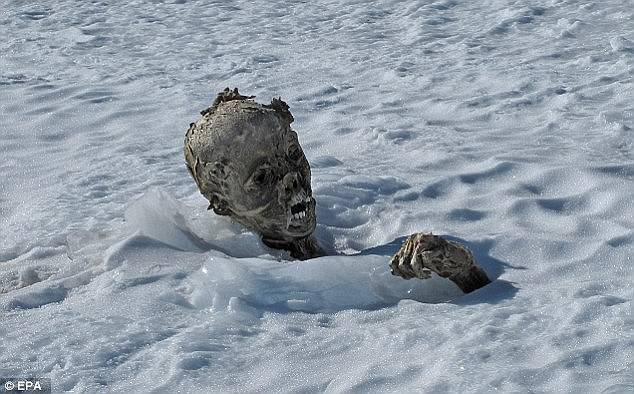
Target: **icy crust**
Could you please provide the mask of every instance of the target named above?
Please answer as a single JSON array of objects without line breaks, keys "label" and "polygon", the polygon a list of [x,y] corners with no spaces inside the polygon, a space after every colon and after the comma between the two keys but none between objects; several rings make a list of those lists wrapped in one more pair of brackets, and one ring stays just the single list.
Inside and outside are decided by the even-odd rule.
[{"label": "icy crust", "polygon": [[282,265],[275,261],[265,261],[261,259],[228,259],[220,257],[212,258],[204,264],[200,271],[196,273],[197,288],[191,303],[197,307],[208,307],[212,310],[225,309],[233,303],[244,304],[259,309],[279,312],[298,311],[313,313],[321,312],[329,313],[350,309],[378,309],[408,298],[431,303],[446,301],[464,294],[448,280],[436,276],[428,281],[419,281],[408,283],[398,278],[392,278],[386,266],[386,256],[331,256],[314,259],[309,262],[292,262]]}]

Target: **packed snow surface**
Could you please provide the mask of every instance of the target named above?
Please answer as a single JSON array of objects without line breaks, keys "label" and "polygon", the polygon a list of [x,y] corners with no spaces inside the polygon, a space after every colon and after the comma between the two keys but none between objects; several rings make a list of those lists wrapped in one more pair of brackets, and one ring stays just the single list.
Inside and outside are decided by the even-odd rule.
[{"label": "packed snow surface", "polygon": [[[634,393],[632,297],[634,241],[634,8],[631,1],[390,0],[380,1],[193,1],[2,1],[0,8],[0,376],[40,376],[52,378],[54,391],[104,392],[369,391]],[[262,245],[257,235],[210,211],[185,168],[182,147],[185,130],[227,85],[265,101],[280,95],[291,107],[299,137],[312,167],[318,219],[317,236],[333,255],[303,262],[289,261],[285,255]],[[469,246],[494,283],[466,296],[442,278],[408,281],[389,275],[388,261],[407,235],[430,230]]]}]

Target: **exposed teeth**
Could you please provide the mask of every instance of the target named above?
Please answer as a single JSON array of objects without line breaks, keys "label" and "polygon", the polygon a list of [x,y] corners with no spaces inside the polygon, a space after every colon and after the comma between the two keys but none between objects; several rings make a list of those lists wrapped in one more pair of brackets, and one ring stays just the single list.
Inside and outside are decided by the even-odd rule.
[{"label": "exposed teeth", "polygon": [[289,225],[291,220],[301,220],[306,218],[307,216],[307,211],[305,210],[298,213],[293,214],[289,214],[289,216],[288,217]]},{"label": "exposed teeth", "polygon": [[[307,207],[309,207],[312,202],[312,197],[307,194],[305,190],[300,190],[298,193],[291,197],[290,206],[293,206],[302,203]],[[307,208],[300,212],[292,214],[289,210],[287,218],[287,224],[286,226],[288,229],[292,221],[304,221],[308,216],[308,210]]]}]

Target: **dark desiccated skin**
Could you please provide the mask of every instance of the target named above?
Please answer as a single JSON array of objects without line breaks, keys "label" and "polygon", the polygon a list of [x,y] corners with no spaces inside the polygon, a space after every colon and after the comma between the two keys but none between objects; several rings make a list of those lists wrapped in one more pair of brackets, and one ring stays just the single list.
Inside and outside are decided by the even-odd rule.
[{"label": "dark desiccated skin", "polygon": [[[294,120],[287,104],[279,98],[272,100],[270,104],[261,104],[254,101],[254,96],[245,96],[228,88],[217,95],[212,105],[201,112],[202,117],[196,123],[191,123],[185,137],[184,151],[187,167],[201,192],[210,202],[209,209],[220,215],[226,215],[262,235],[263,242],[270,247],[289,251],[292,257],[302,260],[325,255],[312,236],[316,226],[315,201],[312,195],[310,166],[299,143],[296,132],[289,126]],[[455,282],[463,291],[470,292],[490,282],[483,270],[476,266],[472,254],[459,244],[430,234],[418,233],[411,235],[391,261],[392,274],[407,278],[428,279],[432,271]]]},{"label": "dark desiccated skin", "polygon": [[397,275],[406,279],[415,278],[425,279],[430,278],[432,271],[442,277],[450,279],[466,293],[473,291],[490,283],[489,279],[484,271],[475,264],[475,260],[471,252],[466,248],[458,243],[444,239],[433,234],[417,233],[409,237],[390,261],[390,266],[393,275]]},{"label": "dark desiccated skin", "polygon": [[218,94],[211,107],[201,112],[202,116],[197,122],[191,124],[185,138],[184,152],[187,166],[200,191],[210,202],[209,209],[220,215],[226,215],[261,234],[266,244],[290,251],[294,258],[305,259],[320,256],[324,253],[310,238],[316,226],[315,201],[312,195],[310,166],[298,141],[297,135],[290,125],[294,120],[286,103],[280,99],[274,99],[267,105],[256,103],[251,96],[242,96],[237,89],[231,90],[227,89]]}]

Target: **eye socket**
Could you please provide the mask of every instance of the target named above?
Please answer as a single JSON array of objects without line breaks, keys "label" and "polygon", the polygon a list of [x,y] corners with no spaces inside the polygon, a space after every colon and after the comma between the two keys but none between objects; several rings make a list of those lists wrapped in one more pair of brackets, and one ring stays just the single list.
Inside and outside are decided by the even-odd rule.
[{"label": "eye socket", "polygon": [[266,178],[266,173],[263,171],[261,171],[257,173],[254,179],[257,183],[263,183]]},{"label": "eye socket", "polygon": [[267,168],[260,168],[255,171],[251,177],[252,184],[253,183],[257,185],[262,185],[266,184],[270,177],[270,170]]},{"label": "eye socket", "polygon": [[294,144],[289,147],[288,154],[289,158],[294,161],[297,161],[301,159],[303,155],[301,148],[297,145]]}]

